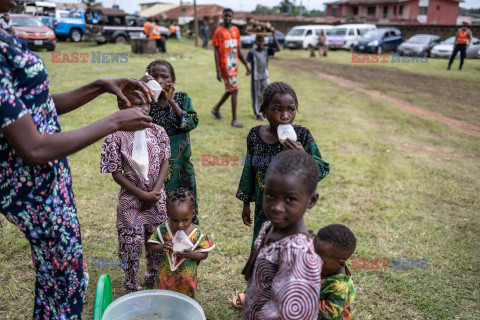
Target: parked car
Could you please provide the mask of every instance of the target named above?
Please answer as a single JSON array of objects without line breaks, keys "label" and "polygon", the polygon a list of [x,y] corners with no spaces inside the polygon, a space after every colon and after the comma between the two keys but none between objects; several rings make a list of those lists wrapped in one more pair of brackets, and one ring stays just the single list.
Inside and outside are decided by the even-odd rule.
[{"label": "parked car", "polygon": [[[276,37],[281,47],[283,47],[285,40],[285,34],[277,30],[276,31]],[[268,35],[266,36],[265,37],[265,44],[270,47],[275,47],[275,43],[272,35]]]},{"label": "parked car", "polygon": [[432,48],[436,45],[438,45],[441,41],[440,37],[436,35],[422,34],[418,34],[411,37],[406,41],[401,44],[397,49],[397,53],[400,55],[428,56],[430,56],[430,52]]},{"label": "parked car", "polygon": [[[451,37],[437,45],[432,48],[431,53],[431,57],[449,58],[453,52],[455,37]],[[466,54],[466,58],[478,58],[478,52],[480,49],[480,40],[477,38],[473,38],[471,44],[467,47]],[[460,51],[456,57],[456,58],[460,58]]]},{"label": "parked car", "polygon": [[[87,8],[85,16],[86,21],[85,32],[85,38],[88,40],[95,41],[99,44],[110,42],[121,44],[124,44],[132,38],[139,38],[144,37],[143,26],[128,26],[125,12],[119,9],[92,7],[91,8]],[[163,35],[164,29],[160,28]]]},{"label": "parked car", "polygon": [[127,15],[126,17],[127,25],[130,27],[135,26],[139,26],[143,27],[143,26],[147,20],[147,19],[138,15]]},{"label": "parked car", "polygon": [[37,18],[31,15],[21,14],[11,14],[10,18],[12,22],[12,31],[13,35],[18,37],[27,42],[28,48],[32,50],[43,48],[45,48],[49,51],[55,50],[57,40],[55,34],[52,29],[46,26]]},{"label": "parked car", "polygon": [[352,47],[355,41],[359,40],[361,37],[363,35],[370,30],[377,28],[374,24],[343,24],[330,29],[326,33],[326,39],[325,44],[331,49],[345,49],[350,50]]},{"label": "parked car", "polygon": [[[254,34],[251,34],[247,35],[241,36],[241,47],[244,48],[249,48],[253,47],[254,43],[255,43],[256,35]],[[264,37],[265,41],[265,45],[269,46],[270,47],[275,47],[275,43],[272,35],[268,35]],[[285,40],[285,34],[277,30],[276,33],[276,37],[281,47],[284,44]]]},{"label": "parked car", "polygon": [[83,10],[73,11],[61,9],[57,9],[55,13],[55,17],[42,17],[42,21],[46,24],[53,29],[58,39],[63,40],[70,38],[72,42],[77,42],[81,41],[83,36],[85,32],[85,11]]},{"label": "parked car", "polygon": [[244,48],[249,48],[253,47],[254,41],[255,43],[256,35],[254,34],[247,34],[249,35],[244,35],[240,37],[241,43],[241,47]]},{"label": "parked car", "polygon": [[379,28],[377,29],[369,30],[358,40],[354,42],[351,48],[352,51],[357,51],[373,53],[381,53],[385,51],[395,51],[400,44],[402,43],[403,39],[400,31],[396,28]]},{"label": "parked car", "polygon": [[310,49],[313,47],[315,47],[319,36],[321,32],[333,28],[332,26],[326,25],[306,25],[302,26],[298,26],[294,27],[288,31],[285,37],[284,44],[285,48],[296,49],[302,48],[305,49]]}]

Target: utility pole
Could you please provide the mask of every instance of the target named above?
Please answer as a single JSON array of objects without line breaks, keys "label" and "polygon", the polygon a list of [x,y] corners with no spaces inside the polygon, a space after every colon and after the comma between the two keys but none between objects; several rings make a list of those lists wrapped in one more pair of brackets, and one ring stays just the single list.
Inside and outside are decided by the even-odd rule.
[{"label": "utility pole", "polygon": [[199,31],[198,24],[197,11],[197,7],[196,0],[194,0],[194,16],[195,34],[195,46],[198,47],[198,35]]},{"label": "utility pole", "polygon": [[303,7],[302,2],[304,1],[300,0],[300,8],[299,21],[302,21]]},{"label": "utility pole", "polygon": [[182,0],[180,0],[179,9],[179,15],[178,24],[180,25],[181,18],[182,14]]}]

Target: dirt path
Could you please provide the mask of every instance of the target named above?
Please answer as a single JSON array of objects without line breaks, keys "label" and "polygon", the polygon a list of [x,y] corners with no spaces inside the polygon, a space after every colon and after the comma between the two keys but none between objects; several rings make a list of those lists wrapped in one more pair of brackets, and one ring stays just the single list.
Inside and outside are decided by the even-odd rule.
[{"label": "dirt path", "polygon": [[[321,67],[332,63],[324,63],[320,65],[311,62],[305,59],[306,60],[282,60],[281,66],[301,68],[302,70],[310,72],[322,78],[330,81],[340,86],[358,91],[373,97],[387,102],[394,107],[408,112],[411,114],[440,122],[453,127],[461,131],[475,136],[480,138],[480,126],[461,120],[454,119],[437,112],[431,111],[401,99],[390,96],[377,90],[366,89],[366,87],[358,82],[353,81],[334,75],[320,71]],[[378,73],[379,69],[374,70]],[[330,71],[333,69],[326,69]],[[387,72],[390,73],[391,69]]]}]

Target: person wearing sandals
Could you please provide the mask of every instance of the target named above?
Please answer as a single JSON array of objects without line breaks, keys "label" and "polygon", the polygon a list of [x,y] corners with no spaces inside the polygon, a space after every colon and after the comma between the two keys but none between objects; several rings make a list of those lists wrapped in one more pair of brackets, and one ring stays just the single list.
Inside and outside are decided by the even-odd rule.
[{"label": "person wearing sandals", "polygon": [[223,20],[223,24],[216,29],[211,43],[214,48],[215,62],[218,82],[224,80],[226,91],[211,112],[219,120],[223,119],[222,115],[219,110],[225,101],[231,96],[232,106],[232,119],[231,126],[240,128],[245,127],[237,120],[237,104],[238,88],[237,81],[238,59],[244,64],[247,70],[246,76],[251,74],[250,69],[242,53],[241,48],[240,33],[237,27],[232,25],[232,21],[234,13],[231,9],[225,9],[222,16]]}]

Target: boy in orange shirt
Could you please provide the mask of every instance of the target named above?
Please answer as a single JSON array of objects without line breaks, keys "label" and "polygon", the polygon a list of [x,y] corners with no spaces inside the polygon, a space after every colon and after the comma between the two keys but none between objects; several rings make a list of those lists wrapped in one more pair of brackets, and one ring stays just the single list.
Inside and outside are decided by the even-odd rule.
[{"label": "boy in orange shirt", "polygon": [[232,25],[232,20],[234,14],[232,10],[227,8],[223,12],[223,24],[216,29],[212,41],[212,46],[214,46],[215,61],[216,65],[217,77],[218,81],[224,81],[226,87],[226,91],[220,100],[211,111],[215,118],[221,120],[223,118],[219,110],[223,103],[227,100],[230,95],[232,96],[232,126],[242,128],[243,126],[237,119],[236,115],[238,88],[237,83],[238,59],[244,64],[247,70],[247,77],[251,73],[250,69],[241,51],[240,33],[237,27]]}]

